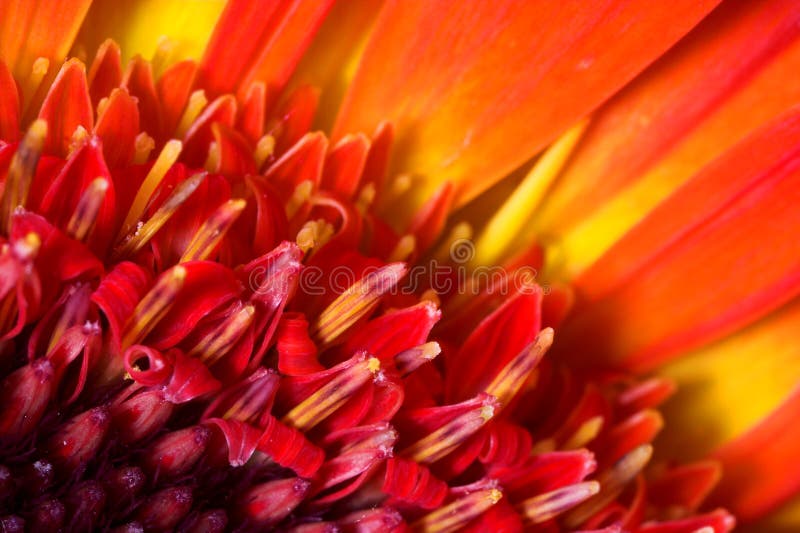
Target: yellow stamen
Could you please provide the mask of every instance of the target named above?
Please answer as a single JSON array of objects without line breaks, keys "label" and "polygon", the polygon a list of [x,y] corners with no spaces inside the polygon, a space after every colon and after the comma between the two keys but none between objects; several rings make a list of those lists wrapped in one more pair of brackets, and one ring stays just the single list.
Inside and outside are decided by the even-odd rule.
[{"label": "yellow stamen", "polygon": [[412,531],[426,533],[448,533],[460,530],[467,524],[485,512],[502,499],[503,495],[500,490],[493,488],[473,492],[424,516],[412,525]]},{"label": "yellow stamen", "polygon": [[597,481],[601,488],[600,492],[586,501],[567,515],[564,524],[569,528],[575,528],[617,498],[627,484],[637,476],[652,457],[653,448],[649,443],[636,448],[624,456],[613,466],[598,476]]},{"label": "yellow stamen", "polygon": [[296,242],[302,251],[306,254],[313,250],[317,250],[328,242],[334,234],[335,231],[332,225],[324,220],[320,219],[306,222],[298,232],[296,238]]},{"label": "yellow stamen", "polygon": [[181,117],[175,133],[175,137],[180,138],[184,138],[186,134],[199,116],[208,104],[208,100],[205,94],[204,90],[196,90],[190,95],[188,103]]},{"label": "yellow stamen", "polygon": [[600,484],[595,481],[589,481],[560,488],[547,493],[541,494],[528,499],[516,506],[529,523],[541,523],[551,519],[574,507],[600,491]]},{"label": "yellow stamen", "polygon": [[98,177],[92,181],[84,191],[68,224],[67,229],[67,233],[75,239],[80,241],[84,241],[94,226],[98,214],[105,198],[105,195],[109,187],[108,181],[102,177]]},{"label": "yellow stamen", "polygon": [[0,202],[0,224],[2,224],[2,233],[8,235],[11,225],[11,221],[14,211],[20,206],[25,207],[33,176],[40,157],[47,131],[47,125],[44,120],[38,119],[33,122],[26,133],[11,161],[3,191],[2,202]]},{"label": "yellow stamen", "polygon": [[81,125],[78,125],[73,133],[70,141],[70,145],[68,151],[68,158],[70,157],[87,142],[89,138],[89,134],[85,128]]},{"label": "yellow stamen", "polygon": [[190,355],[200,357],[206,364],[210,364],[216,361],[229,350],[241,337],[252,323],[255,315],[255,307],[252,305],[246,305],[241,309],[210,332],[190,351]]},{"label": "yellow stamen", "polygon": [[322,312],[317,320],[312,334],[324,345],[330,344],[359,320],[373,310],[383,295],[397,284],[406,271],[405,265],[398,263],[391,263],[375,271],[370,272],[347,289]]},{"label": "yellow stamen", "polygon": [[412,184],[412,175],[403,173],[397,176],[391,183],[389,192],[391,196],[400,196],[409,190]]},{"label": "yellow stamen", "polygon": [[158,322],[170,309],[184,283],[187,273],[183,266],[178,265],[163,273],[150,290],[139,303],[127,323],[121,344],[124,349],[143,340],[150,331],[156,326]]},{"label": "yellow stamen", "polygon": [[547,438],[539,441],[534,445],[531,451],[531,455],[536,455],[556,451],[557,447],[557,444],[555,440],[551,438]]},{"label": "yellow stamen", "polygon": [[573,450],[585,447],[589,443],[596,438],[603,426],[604,420],[602,416],[595,416],[584,422],[566,442],[561,447],[562,450]]},{"label": "yellow stamen", "polygon": [[221,157],[221,151],[219,145],[215,142],[210,142],[209,148],[206,160],[204,164],[204,168],[209,172],[217,172],[220,167]]},{"label": "yellow stamen", "polygon": [[302,431],[309,430],[332,414],[340,407],[359,389],[378,374],[380,367],[380,361],[374,357],[363,357],[363,359],[342,372],[285,415],[283,421]]},{"label": "yellow stamen", "polygon": [[589,120],[584,120],[566,132],[545,151],[524,179],[482,230],[476,241],[476,254],[473,261],[474,265],[490,265],[499,263],[514,238],[519,235],[531,214],[539,205],[545,194],[561,171],[585,130]]},{"label": "yellow stamen", "polygon": [[220,206],[201,226],[186,249],[180,260],[182,262],[207,259],[237,219],[246,206],[246,201],[242,199],[232,199]]},{"label": "yellow stamen", "polygon": [[42,243],[41,238],[37,233],[29,232],[22,239],[16,240],[13,244],[13,250],[15,255],[22,261],[32,261],[37,255]]},{"label": "yellow stamen", "polygon": [[436,342],[429,342],[419,346],[406,350],[396,355],[394,359],[398,371],[404,376],[409,374],[423,364],[433,360],[441,353],[441,346]]},{"label": "yellow stamen", "polygon": [[489,396],[481,405],[455,418],[409,447],[404,450],[401,454],[421,463],[432,463],[446,456],[459,446],[495,416],[498,403],[494,397]]},{"label": "yellow stamen", "polygon": [[193,193],[199,186],[208,174],[199,172],[178,185],[170,196],[155,213],[115,250],[114,259],[118,260],[136,253],[156,234],[178,209]]},{"label": "yellow stamen", "polygon": [[285,209],[288,220],[289,219],[293,218],[303,204],[305,204],[310,199],[313,189],[313,183],[309,180],[305,180],[296,186],[290,199],[287,201]]},{"label": "yellow stamen", "polygon": [[96,114],[99,120],[104,114],[108,107],[110,101],[108,97],[104,97],[100,99],[97,105]]},{"label": "yellow stamen", "polygon": [[134,164],[145,164],[149,159],[150,154],[155,147],[155,140],[145,132],[140,132],[135,139],[135,145]]},{"label": "yellow stamen", "polygon": [[374,183],[369,182],[361,190],[355,203],[356,209],[363,215],[365,214],[374,201],[377,191]]},{"label": "yellow stamen", "polygon": [[269,157],[271,157],[274,152],[275,146],[275,139],[272,135],[268,134],[260,138],[257,143],[254,157],[256,164],[256,168],[261,169]]},{"label": "yellow stamen", "polygon": [[[182,142],[175,140],[170,140],[165,145],[151,169],[148,173],[139,189],[129,210],[124,220],[119,238],[121,240],[124,236],[128,235],[135,224],[139,221],[146,209],[154,193],[169,170],[179,157],[182,149]],[[138,150],[139,139],[137,136],[137,154]]]},{"label": "yellow stamen", "polygon": [[462,241],[467,241],[471,239],[473,235],[473,227],[467,222],[460,222],[453,227],[447,237],[436,250],[433,254],[433,259],[440,263],[450,263],[451,253],[455,243]]},{"label": "yellow stamen", "polygon": [[170,63],[178,47],[178,44],[174,41],[165,36],[161,36],[158,40],[152,57],[151,64],[152,70],[155,78],[159,77]]},{"label": "yellow stamen", "polygon": [[403,261],[408,259],[414,251],[416,247],[416,239],[414,235],[404,235],[397,243],[391,253],[388,260],[391,262]]},{"label": "yellow stamen", "polygon": [[44,57],[38,57],[33,63],[31,73],[27,80],[22,85],[22,101],[25,106],[25,116],[36,111],[30,107],[33,103],[34,97],[37,93],[49,69],[50,63],[49,59]]},{"label": "yellow stamen", "polygon": [[534,342],[520,354],[510,361],[498,374],[487,388],[486,392],[498,398],[502,406],[507,406],[524,385],[553,341],[553,328],[544,328],[537,336]]}]

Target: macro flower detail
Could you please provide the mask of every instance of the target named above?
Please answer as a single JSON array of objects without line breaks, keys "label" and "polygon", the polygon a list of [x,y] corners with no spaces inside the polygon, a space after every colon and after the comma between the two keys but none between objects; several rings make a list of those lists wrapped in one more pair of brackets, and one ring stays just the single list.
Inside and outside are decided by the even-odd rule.
[{"label": "macro flower detail", "polygon": [[[792,331],[797,254],[780,252],[758,262],[759,273],[743,284],[718,268],[695,268],[699,258],[716,267],[742,263],[742,251],[759,245],[759,222],[772,215],[770,246],[781,247],[777,228],[791,226],[799,121],[793,105],[800,92],[788,85],[755,113],[741,111],[791,71],[800,11],[793,2],[603,0],[595,5],[511,0],[498,3],[375,1],[199,2],[10,0],[0,5],[0,403],[0,530],[9,532],[108,531],[472,532],[725,533],[785,503],[797,489],[762,448],[792,460],[791,436],[770,440],[791,422],[795,395],[755,426],[726,433],[701,453],[684,453],[697,439],[680,388],[712,360],[742,353],[760,338]],[[700,290],[679,297],[674,289],[692,274]],[[764,475],[764,491],[748,479],[753,468]],[[700,394],[697,418],[712,409]],[[756,47],[747,36],[765,34]]]}]

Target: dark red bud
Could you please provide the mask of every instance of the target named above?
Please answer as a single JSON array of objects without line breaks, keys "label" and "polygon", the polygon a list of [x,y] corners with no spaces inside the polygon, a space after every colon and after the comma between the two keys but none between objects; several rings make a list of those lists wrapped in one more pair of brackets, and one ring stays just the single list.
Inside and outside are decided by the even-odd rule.
[{"label": "dark red bud", "polygon": [[5,466],[0,465],[0,507],[2,507],[9,499],[13,497],[15,490],[13,475],[10,469]]},{"label": "dark red bud", "polygon": [[191,469],[203,455],[205,451],[211,436],[211,430],[203,426],[195,426],[188,428],[171,432],[158,439],[146,453],[144,459],[144,467],[152,475],[171,477],[182,475]]},{"label": "dark red bud", "polygon": [[0,517],[0,532],[5,533],[24,533],[25,529],[25,520],[18,516],[14,515],[8,515]]},{"label": "dark red bud", "polygon": [[140,508],[137,517],[146,530],[169,531],[176,527],[191,509],[193,500],[191,488],[185,487],[170,487],[154,494],[145,501]]},{"label": "dark red bud", "polygon": [[144,533],[145,529],[141,523],[137,522],[131,522],[118,527],[117,527],[112,530],[112,533]]},{"label": "dark red bud", "polygon": [[104,484],[110,500],[119,504],[130,501],[138,495],[146,483],[146,477],[143,471],[138,467],[124,467],[113,471],[106,476]]},{"label": "dark red bud", "polygon": [[97,407],[76,416],[61,427],[50,439],[46,447],[49,452],[49,456],[64,472],[70,472],[87,463],[97,452],[104,440],[110,425],[110,415],[107,407]]},{"label": "dark red bud", "polygon": [[34,428],[41,418],[51,398],[53,385],[53,367],[47,359],[38,359],[14,372],[5,379],[0,390],[0,403],[3,407],[0,411],[0,439],[15,442],[26,435]]},{"label": "dark red bud", "polygon": [[115,425],[119,430],[119,436],[126,443],[136,442],[151,435],[162,428],[172,413],[173,405],[165,400],[159,391],[146,391],[132,397],[120,404],[112,407],[112,417]]},{"label": "dark red bud", "polygon": [[286,479],[268,482],[251,487],[243,496],[240,501],[241,518],[247,523],[256,525],[262,528],[276,524],[290,514],[292,510],[300,504],[310,489],[310,482],[299,478]]},{"label": "dark red bud", "polygon": [[38,533],[58,533],[64,525],[66,512],[65,507],[60,501],[53,499],[49,499],[38,504],[33,511],[29,523],[29,531],[34,531]]},{"label": "dark red bud", "polygon": [[21,487],[24,493],[29,496],[37,496],[41,494],[52,485],[55,475],[54,465],[50,462],[42,459],[22,467],[20,472],[16,477],[21,483]]},{"label": "dark red bud", "polygon": [[70,529],[76,531],[90,531],[97,528],[98,523],[106,503],[106,493],[101,484],[95,481],[88,481],[83,484],[71,492],[67,499],[67,505],[69,524]]},{"label": "dark red bud", "polygon": [[222,510],[212,510],[205,512],[192,521],[185,529],[186,533],[223,533],[226,529],[228,522],[227,514]]}]

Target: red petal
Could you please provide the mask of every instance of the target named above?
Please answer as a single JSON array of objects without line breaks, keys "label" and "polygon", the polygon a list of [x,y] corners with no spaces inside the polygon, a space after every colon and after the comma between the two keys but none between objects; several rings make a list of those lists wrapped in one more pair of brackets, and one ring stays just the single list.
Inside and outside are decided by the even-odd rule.
[{"label": "red petal", "polygon": [[397,129],[396,171],[418,172],[432,178],[427,187],[414,191],[417,200],[426,198],[443,180],[457,183],[459,202],[467,201],[508,173],[616,91],[675,42],[715,6],[716,2],[681,1],[667,5],[641,1],[592,3],[569,7],[545,1],[520,1],[504,4],[501,10],[491,3],[470,4],[454,0],[433,3],[389,2],[380,14],[336,123],[335,139],[347,133],[372,131],[382,119],[392,121]]},{"label": "red petal", "polygon": [[108,97],[114,89],[119,87],[122,82],[122,77],[121,52],[118,44],[109,38],[100,46],[90,67],[88,77],[89,89],[92,105],[96,108],[102,98]]},{"label": "red petal", "polygon": [[103,141],[103,152],[106,163],[110,168],[115,168],[129,165],[135,153],[135,143],[139,130],[139,115],[137,101],[129,95],[125,89],[114,89],[111,93],[107,104],[99,118],[94,132]]},{"label": "red petal", "polygon": [[107,320],[116,344],[120,343],[122,330],[137,305],[147,292],[152,284],[152,278],[150,274],[138,265],[131,262],[123,262],[117,264],[108,274],[104,276],[97,289],[92,295],[91,299],[103,312]]},{"label": "red petal", "polygon": [[270,122],[269,132],[276,139],[275,154],[279,157],[298,142],[301,138],[309,132],[313,122],[319,99],[319,90],[308,86],[303,86],[290,93],[285,102],[281,104],[274,117]]},{"label": "red petal", "polygon": [[194,83],[198,65],[193,61],[187,60],[176,63],[165,70],[158,80],[156,88],[159,99],[161,103],[165,133],[169,136],[173,135],[176,130],[190,96],[191,90]]},{"label": "red petal", "polygon": [[75,58],[64,64],[49,91],[40,109],[39,117],[45,120],[48,126],[44,149],[46,153],[54,154],[64,157],[68,154],[73,135],[78,126],[82,126],[87,132],[92,131],[93,123],[93,110],[89,94],[84,65]]},{"label": "red petal", "polygon": [[505,366],[535,339],[540,327],[540,311],[541,295],[537,291],[530,294],[519,292],[489,316],[473,331],[457,353],[444,358],[447,370],[446,397],[450,401],[464,399],[485,388]]},{"label": "red petal", "polygon": [[164,120],[165,120],[155,87],[152,69],[150,63],[137,56],[131,60],[123,77],[122,86],[127,89],[131,96],[137,98],[138,102],[140,119],[142,130],[155,139],[157,144],[163,141],[166,135]]},{"label": "red petal", "polygon": [[13,76],[4,62],[0,61],[0,140],[12,143],[18,141],[20,134],[20,104],[17,86]]},{"label": "red petal", "polygon": [[197,167],[202,167],[205,163],[211,143],[214,139],[214,133],[212,128],[217,122],[233,128],[237,111],[236,101],[230,94],[218,98],[209,105],[194,122],[184,137],[184,146],[181,159],[188,164]]},{"label": "red petal", "polygon": [[317,132],[306,135],[286,152],[283,156],[268,169],[264,176],[270,181],[274,183],[287,193],[287,197],[293,192],[295,187],[305,181],[309,181],[316,186],[320,183],[328,141],[322,133]]},{"label": "red petal", "polygon": [[322,180],[323,188],[337,192],[346,198],[350,198],[357,190],[365,165],[370,144],[366,136],[362,134],[358,134],[350,136],[345,136],[335,145],[326,158]]},{"label": "red petal", "polygon": [[368,322],[351,337],[344,346],[343,352],[349,354],[359,350],[363,350],[386,362],[398,354],[426,342],[431,330],[441,316],[441,312],[431,302],[424,302],[415,306],[389,312]]}]

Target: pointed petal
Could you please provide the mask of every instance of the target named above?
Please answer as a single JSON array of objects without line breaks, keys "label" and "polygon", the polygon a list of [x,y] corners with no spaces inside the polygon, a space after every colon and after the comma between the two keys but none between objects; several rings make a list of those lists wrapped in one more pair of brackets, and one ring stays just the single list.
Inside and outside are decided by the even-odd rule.
[{"label": "pointed petal", "polygon": [[47,122],[48,129],[44,149],[45,153],[55,154],[63,157],[67,155],[74,134],[77,127],[81,126],[87,131],[91,131],[93,126],[93,111],[89,95],[84,64],[77,60],[70,60],[62,68],[48,93],[40,110],[39,117]]},{"label": "pointed petal", "polygon": [[395,171],[424,174],[429,181],[414,194],[417,205],[444,180],[458,184],[458,201],[463,204],[529,158],[562,131],[607,98],[674,43],[715,6],[716,2],[680,2],[669,5],[635,1],[621,3],[603,2],[570,7],[558,3],[521,1],[504,4],[502,10],[490,3],[468,4],[454,0],[434,3],[390,2],[382,9],[333,131],[336,139],[347,133],[372,131],[381,120],[390,120],[397,128],[398,149],[395,160]]},{"label": "pointed petal", "polygon": [[221,14],[204,54],[200,65],[198,85],[214,96],[224,93],[235,92],[238,87],[244,97],[252,81],[264,81],[274,95],[282,89],[330,7],[333,1],[294,0],[287,2],[266,4],[251,0],[233,0],[228,2]]},{"label": "pointed petal", "polygon": [[0,139],[9,143],[18,140],[20,131],[20,101],[17,86],[11,73],[5,63],[0,60]]},{"label": "pointed petal", "polygon": [[97,121],[95,132],[102,141],[104,158],[109,168],[115,168],[129,165],[135,153],[135,146],[136,138],[139,132],[139,114],[136,100],[129,95],[125,89],[114,89]]},{"label": "pointed petal", "polygon": [[[583,351],[582,359],[648,369],[687,349],[718,338],[767,314],[800,292],[800,256],[785,235],[800,223],[794,210],[800,177],[800,114],[797,110],[752,135],[706,168],[661,205],[614,247],[604,259],[577,282],[585,297],[576,307],[575,316],[562,329],[562,354]],[[753,249],[770,250],[769,254],[752,255]]]}]

